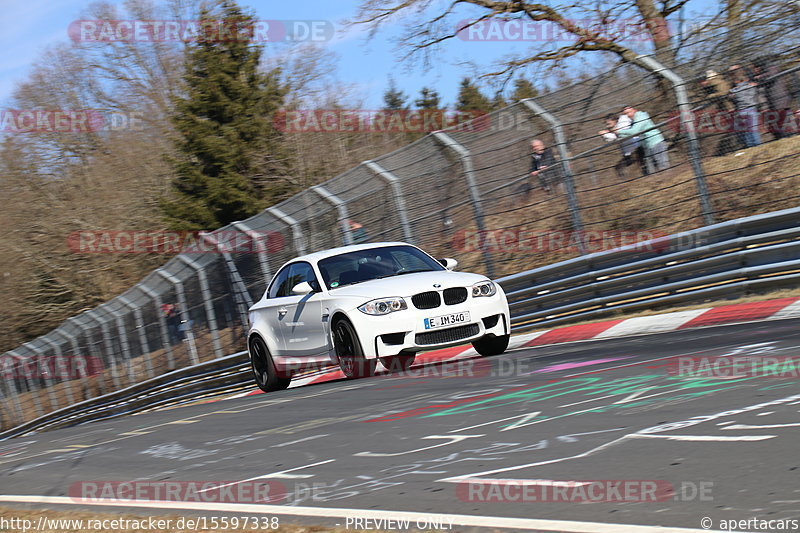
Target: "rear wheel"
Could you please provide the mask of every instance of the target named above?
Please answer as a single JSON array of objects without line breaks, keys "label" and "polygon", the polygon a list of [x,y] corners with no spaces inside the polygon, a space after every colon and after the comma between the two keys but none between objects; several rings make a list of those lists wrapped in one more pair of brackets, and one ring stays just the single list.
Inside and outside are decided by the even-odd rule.
[{"label": "rear wheel", "polygon": [[472,342],[474,348],[481,356],[492,356],[502,354],[507,348],[509,343],[510,335],[495,336],[493,335],[488,335]]},{"label": "rear wheel", "polygon": [[351,379],[365,377],[373,375],[377,364],[377,360],[366,358],[353,326],[345,319],[340,319],[334,324],[333,331],[334,348],[342,371],[347,378]]},{"label": "rear wheel", "polygon": [[381,364],[388,370],[392,372],[404,371],[411,367],[415,359],[415,354],[400,354],[392,356],[382,357],[380,359]]},{"label": "rear wheel", "polygon": [[285,376],[278,375],[273,361],[265,343],[260,337],[256,336],[250,340],[250,353],[251,365],[256,383],[261,390],[265,392],[269,392],[286,389],[290,385],[291,379],[291,375]]}]

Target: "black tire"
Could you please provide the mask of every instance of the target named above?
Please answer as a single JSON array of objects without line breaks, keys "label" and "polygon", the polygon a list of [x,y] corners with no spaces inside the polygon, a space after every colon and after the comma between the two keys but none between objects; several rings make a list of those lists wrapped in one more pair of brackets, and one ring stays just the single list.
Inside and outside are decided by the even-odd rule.
[{"label": "black tire", "polygon": [[265,342],[259,336],[254,336],[250,341],[250,359],[255,381],[259,388],[265,392],[271,392],[286,389],[291,384],[292,375],[286,375],[282,376],[277,373],[275,366]]},{"label": "black tire", "polygon": [[490,334],[472,342],[474,348],[481,356],[493,356],[501,354],[507,349],[509,343],[510,335],[494,336]]},{"label": "black tire", "polygon": [[384,368],[391,372],[395,372],[408,370],[414,362],[416,354],[399,354],[393,356],[381,357],[380,361]]},{"label": "black tire", "polygon": [[334,349],[338,359],[341,370],[348,379],[353,379],[371,376],[374,374],[377,363],[377,359],[368,359],[364,357],[364,353],[359,340],[353,327],[347,319],[340,319],[333,326],[333,337]]}]

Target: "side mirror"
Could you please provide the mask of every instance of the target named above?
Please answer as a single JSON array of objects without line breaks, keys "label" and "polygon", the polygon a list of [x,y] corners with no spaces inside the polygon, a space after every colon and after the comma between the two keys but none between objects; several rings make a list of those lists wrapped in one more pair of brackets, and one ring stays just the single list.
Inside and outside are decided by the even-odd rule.
[{"label": "side mirror", "polygon": [[294,286],[291,291],[292,295],[305,295],[313,292],[313,288],[309,282],[301,282]]},{"label": "side mirror", "polygon": [[458,263],[459,262],[455,259],[451,258],[441,258],[443,259],[439,259],[439,261],[445,268],[449,270],[453,270],[457,267]]}]

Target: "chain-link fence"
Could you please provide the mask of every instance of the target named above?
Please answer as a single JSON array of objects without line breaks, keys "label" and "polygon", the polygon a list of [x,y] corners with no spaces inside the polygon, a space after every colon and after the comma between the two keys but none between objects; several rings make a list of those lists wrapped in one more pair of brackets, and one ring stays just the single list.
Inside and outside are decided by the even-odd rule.
[{"label": "chain-link fence", "polygon": [[[755,25],[755,20],[731,37],[730,32],[712,33],[684,45],[680,55],[688,59],[670,69],[647,57],[638,66],[623,64],[590,79],[429,135],[399,150],[364,163],[255,216],[205,235],[194,253],[181,253],[123,294],[94,309],[71,318],[51,332],[2,355],[0,426],[2,430],[52,411],[170,371],[244,349],[248,306],[261,297],[274,272],[286,261],[301,254],[355,242],[400,240],[416,244],[437,257],[456,257],[463,269],[498,277],[606,248],[797,204],[800,142],[797,25]],[[619,119],[625,105],[630,107],[636,135],[626,134]],[[534,138],[543,145],[531,151]],[[645,110],[654,122],[643,120]]]}]

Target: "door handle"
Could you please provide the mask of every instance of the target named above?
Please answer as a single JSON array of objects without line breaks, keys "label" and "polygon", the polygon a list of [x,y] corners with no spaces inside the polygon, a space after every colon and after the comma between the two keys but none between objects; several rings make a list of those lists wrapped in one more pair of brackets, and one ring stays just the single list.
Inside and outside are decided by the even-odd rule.
[{"label": "door handle", "polygon": [[278,316],[281,317],[285,316],[287,314],[288,310],[287,308],[280,308],[278,311]]}]

